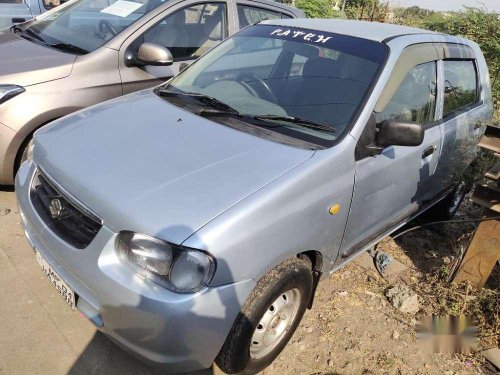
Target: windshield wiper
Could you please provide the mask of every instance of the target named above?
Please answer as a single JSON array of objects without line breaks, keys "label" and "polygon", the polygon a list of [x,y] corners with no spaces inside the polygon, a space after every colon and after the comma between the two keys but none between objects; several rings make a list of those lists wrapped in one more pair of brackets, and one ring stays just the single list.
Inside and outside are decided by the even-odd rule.
[{"label": "windshield wiper", "polygon": [[[199,115],[211,116],[215,116],[236,115],[240,117],[244,117],[268,122],[269,121],[280,121],[287,122],[300,125],[301,126],[312,129],[325,131],[333,133],[336,129],[310,121],[290,116],[266,115],[255,115],[242,113],[234,110],[229,111],[217,110],[212,110],[202,109],[199,113]],[[260,123],[254,125],[272,128],[283,127],[283,124],[272,123],[268,123],[264,124]]]},{"label": "windshield wiper", "polygon": [[46,44],[49,46],[56,49],[66,52],[73,52],[79,54],[87,54],[90,52],[89,51],[75,45],[67,43],[56,43],[52,44]]},{"label": "windshield wiper", "polygon": [[211,107],[220,109],[220,111],[209,111],[206,109],[202,109],[199,114],[207,114],[210,112],[216,114],[240,114],[237,110],[220,100],[210,96],[204,94],[192,92],[176,92],[164,89],[160,89],[157,93],[161,96],[185,96],[194,98],[203,103],[211,106]]},{"label": "windshield wiper", "polygon": [[[328,126],[323,125],[307,120],[291,116],[269,115],[255,115],[242,113],[225,103],[216,98],[204,94],[191,92],[176,92],[165,89],[158,90],[158,95],[184,96],[193,97],[199,100],[200,102],[211,105],[216,110],[212,109],[203,108],[197,113],[202,116],[222,116],[233,115],[264,121],[281,121],[295,124],[312,129],[325,131],[333,133],[336,130]],[[256,124],[257,126],[276,127],[281,127],[285,125],[273,123],[275,124],[264,125],[262,124]]]},{"label": "windshield wiper", "polygon": [[19,31],[21,31],[24,29],[19,26],[20,25],[15,24],[14,25],[10,27],[10,30],[14,32],[15,33]]},{"label": "windshield wiper", "polygon": [[16,25],[12,27],[12,30],[15,32],[20,32],[30,37],[30,39],[35,39],[45,44],[46,44],[45,40],[41,37],[35,32],[30,29],[23,28],[19,26]]},{"label": "windshield wiper", "polygon": [[307,128],[321,130],[330,132],[334,132],[336,130],[328,126],[323,125],[307,120],[296,117],[290,116],[268,115],[253,115],[252,117],[259,120],[282,121],[300,125]]},{"label": "windshield wiper", "polygon": [[48,46],[59,50],[81,54],[85,54],[89,53],[89,51],[69,43],[55,43],[51,44],[46,42],[42,37],[31,29],[23,28],[17,25],[13,25],[10,29],[16,33],[19,32],[23,33],[31,39],[34,39]]}]

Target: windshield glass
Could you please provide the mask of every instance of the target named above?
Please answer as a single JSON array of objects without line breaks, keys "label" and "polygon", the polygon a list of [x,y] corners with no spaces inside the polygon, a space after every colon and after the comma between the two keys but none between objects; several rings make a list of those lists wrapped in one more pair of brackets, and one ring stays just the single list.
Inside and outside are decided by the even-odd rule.
[{"label": "windshield glass", "polygon": [[78,0],[61,8],[58,8],[52,12],[39,17],[25,26],[14,28],[14,31],[22,33],[23,36],[36,42],[51,45],[55,48],[63,46],[70,52],[83,53],[92,52],[110,40],[142,16],[161,5],[166,1],[160,0]]},{"label": "windshield glass", "polygon": [[[168,97],[177,96],[175,103],[182,97],[189,98],[205,96],[203,105],[217,101],[217,121],[223,118],[222,114],[244,121],[252,119],[251,125],[265,126],[284,135],[326,147],[333,144],[343,133],[362,106],[364,99],[388,53],[385,45],[364,39],[316,31],[266,25],[257,25],[243,30],[207,54],[185,71],[171,81],[158,94]],[[213,109],[199,114],[215,117]]]}]

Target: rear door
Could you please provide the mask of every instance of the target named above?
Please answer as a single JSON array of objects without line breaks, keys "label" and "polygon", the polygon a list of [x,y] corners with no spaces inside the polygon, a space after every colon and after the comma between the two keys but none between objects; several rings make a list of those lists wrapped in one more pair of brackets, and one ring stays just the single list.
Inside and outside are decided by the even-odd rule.
[{"label": "rear door", "polygon": [[[235,30],[228,21],[230,13],[228,3],[224,1],[184,1],[166,11],[139,29],[122,47],[120,51],[120,73],[122,78],[123,92],[128,93],[154,86],[171,78],[203,54],[218,44]],[[171,51],[175,62],[170,66],[151,66],[139,67],[127,66],[127,60],[136,55],[140,46],[144,42],[157,44],[167,48]]]},{"label": "rear door", "polygon": [[443,44],[440,51],[443,55],[443,60],[439,62],[439,69],[441,85],[440,100],[442,111],[442,119],[441,129],[443,136],[442,153],[436,173],[441,182],[443,190],[453,187],[461,177],[465,170],[475,157],[477,150],[476,146],[484,131],[486,125],[481,121],[484,116],[484,109],[480,97],[477,63],[471,48],[463,45],[447,45]]},{"label": "rear door", "polygon": [[[436,195],[440,193],[435,174],[441,147],[441,134],[436,110],[437,98],[437,51],[432,44],[422,44],[407,48],[399,59],[385,88],[374,110],[374,117],[377,127],[384,120],[397,120],[422,124],[426,127],[423,144],[415,147],[393,146],[386,147],[381,154],[372,156],[357,154],[354,192],[348,220],[338,262],[342,261],[362,247],[396,226],[415,213]],[[371,137],[366,143],[370,144],[374,142],[375,134],[373,130]]]},{"label": "rear door", "polygon": [[15,23],[23,22],[32,18],[33,16],[31,11],[27,4],[22,0],[0,0],[0,30],[5,29],[11,26]]}]

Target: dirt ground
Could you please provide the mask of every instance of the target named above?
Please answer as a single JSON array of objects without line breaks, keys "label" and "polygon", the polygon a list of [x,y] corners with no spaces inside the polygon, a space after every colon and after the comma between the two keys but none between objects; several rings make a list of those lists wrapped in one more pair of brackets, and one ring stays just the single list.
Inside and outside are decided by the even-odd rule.
[{"label": "dirt ground", "polygon": [[[378,247],[406,266],[403,271],[385,280],[366,261],[366,256],[328,277],[320,284],[313,309],[307,312],[299,328],[281,355],[263,374],[446,374],[484,374],[480,355],[426,354],[420,351],[415,332],[416,319],[434,313],[444,314],[459,313],[479,314],[481,334],[480,349],[498,346],[499,288],[498,266],[485,291],[486,298],[466,288],[451,287],[444,282],[472,235],[475,224],[448,224],[412,232],[393,241],[388,237]],[[95,330],[91,323],[69,309],[52,287],[43,277],[33,254],[25,240],[20,226],[14,193],[0,190],[0,374],[153,374],[153,371],[121,351]],[[419,294],[420,311],[416,315],[401,313],[390,304],[384,294],[386,289],[396,284],[406,284]],[[480,210],[466,201],[457,218],[480,217]],[[220,373],[217,369],[206,373]]]}]

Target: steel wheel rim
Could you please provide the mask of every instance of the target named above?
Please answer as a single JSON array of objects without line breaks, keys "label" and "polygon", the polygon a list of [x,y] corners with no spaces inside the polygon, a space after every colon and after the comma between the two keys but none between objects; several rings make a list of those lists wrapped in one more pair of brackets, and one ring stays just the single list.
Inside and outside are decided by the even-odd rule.
[{"label": "steel wheel rim", "polygon": [[456,189],[453,194],[452,201],[449,207],[449,213],[451,214],[455,212],[458,209],[459,205],[465,194],[465,182],[463,181],[462,180]]},{"label": "steel wheel rim", "polygon": [[299,289],[295,288],[283,293],[269,306],[259,322],[252,336],[250,347],[250,357],[254,359],[259,359],[267,355],[275,349],[280,344],[293,323],[296,319],[300,305],[301,295]]}]

